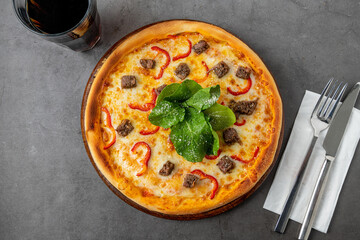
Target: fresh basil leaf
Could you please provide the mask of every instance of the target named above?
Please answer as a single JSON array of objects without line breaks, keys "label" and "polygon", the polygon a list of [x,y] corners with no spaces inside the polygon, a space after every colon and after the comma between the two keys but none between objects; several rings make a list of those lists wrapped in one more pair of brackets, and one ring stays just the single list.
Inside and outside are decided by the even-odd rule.
[{"label": "fresh basil leaf", "polygon": [[194,95],[197,92],[202,89],[201,85],[196,82],[197,81],[187,79],[182,82],[182,85],[184,85],[190,90],[191,94],[191,96],[190,97]]},{"label": "fresh basil leaf", "polygon": [[188,88],[188,87],[182,84],[180,84],[180,86],[170,95],[164,98],[164,100],[170,101],[173,102],[181,102],[187,100],[190,96],[191,98],[191,92]]},{"label": "fresh basil leaf", "polygon": [[209,122],[210,118],[209,116],[204,114],[206,120],[208,124],[211,129],[213,137],[213,142],[212,147],[208,149],[207,154],[208,155],[217,155],[217,153],[219,149],[219,138],[217,133],[212,128],[211,124]]},{"label": "fresh basil leaf", "polygon": [[188,99],[192,96],[198,91],[203,88],[199,85],[199,84],[192,80],[186,80],[181,83],[182,84],[176,83],[174,83],[169,85],[164,88],[160,94],[157,99],[157,103],[161,102],[162,100],[166,100],[172,102],[180,102],[184,101]]},{"label": "fresh basil leaf", "polygon": [[174,93],[180,86],[180,84],[178,83],[175,83],[171,84],[165,87],[161,92],[157,98],[157,103],[161,102],[164,98],[168,97],[174,94]]},{"label": "fresh basil leaf", "polygon": [[206,154],[211,155],[217,155],[217,153],[219,149],[219,138],[217,133],[212,129],[213,141],[213,143],[212,148],[210,148],[208,153]]},{"label": "fresh basil leaf", "polygon": [[236,119],[235,115],[231,109],[227,107],[217,103],[214,104],[214,105],[204,111],[204,114],[210,117],[210,121],[209,122],[211,125],[213,130],[217,131],[225,128],[229,127],[235,123]]},{"label": "fresh basil leaf", "polygon": [[187,160],[191,162],[201,162],[206,154],[213,145],[214,142],[211,128],[206,120],[204,114],[201,112],[199,112],[195,109],[190,107],[186,108],[185,117],[183,121],[171,127],[171,131],[170,136],[172,142],[178,154],[182,156]]},{"label": "fresh basil leaf", "polygon": [[190,98],[186,101],[186,105],[193,107],[199,111],[205,110],[206,109],[210,107],[217,101],[220,96],[220,87],[221,86],[217,85],[215,86],[199,90]]},{"label": "fresh basil leaf", "polygon": [[208,109],[210,107],[215,104],[218,99],[219,99],[220,95],[220,85],[217,85],[210,88],[210,96],[211,96],[204,104],[202,108],[202,110]]},{"label": "fresh basil leaf", "polygon": [[184,120],[185,113],[185,109],[181,107],[180,106],[179,104],[170,102],[164,100],[160,102],[153,109],[148,118],[151,123],[157,126],[160,126],[164,128],[168,128]]},{"label": "fresh basil leaf", "polygon": [[[207,122],[210,124],[209,121],[210,121],[210,116],[209,116],[205,114],[204,115],[204,116]],[[210,126],[211,126],[212,125],[210,125]]]}]

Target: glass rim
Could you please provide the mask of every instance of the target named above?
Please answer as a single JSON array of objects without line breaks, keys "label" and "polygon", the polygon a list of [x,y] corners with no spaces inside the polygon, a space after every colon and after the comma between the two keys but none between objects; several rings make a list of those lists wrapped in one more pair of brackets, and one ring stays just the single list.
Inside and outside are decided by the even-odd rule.
[{"label": "glass rim", "polygon": [[[15,4],[15,0],[13,0],[13,7],[15,11],[17,17],[25,28],[33,33],[38,35],[42,37],[58,37],[64,35],[65,35],[70,32],[71,32],[80,26],[84,21],[89,14],[90,12],[90,10],[96,0],[88,0],[88,7],[86,12],[82,18],[75,26],[68,30],[58,33],[43,33],[36,31],[33,29],[29,28],[25,21],[22,18],[18,12]],[[25,0],[23,1],[27,1],[29,0]],[[30,18],[29,21],[31,21]]]}]

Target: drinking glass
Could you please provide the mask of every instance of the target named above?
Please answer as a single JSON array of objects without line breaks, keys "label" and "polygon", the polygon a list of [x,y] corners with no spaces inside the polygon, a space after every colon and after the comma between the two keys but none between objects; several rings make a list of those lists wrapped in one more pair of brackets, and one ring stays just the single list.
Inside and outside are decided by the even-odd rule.
[{"label": "drinking glass", "polygon": [[17,16],[20,21],[28,30],[46,40],[53,42],[57,44],[71,49],[75,51],[85,51],[93,48],[100,39],[101,32],[100,19],[97,9],[96,0],[88,0],[88,7],[86,13],[78,23],[70,29],[63,32],[57,33],[47,33],[41,32],[38,28],[34,27],[28,15],[27,10],[27,0],[13,0],[13,5]]}]

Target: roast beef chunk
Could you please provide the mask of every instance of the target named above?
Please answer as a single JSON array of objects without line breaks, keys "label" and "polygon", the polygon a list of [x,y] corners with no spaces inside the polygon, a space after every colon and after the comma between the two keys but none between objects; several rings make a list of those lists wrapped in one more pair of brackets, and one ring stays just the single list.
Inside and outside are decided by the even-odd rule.
[{"label": "roast beef chunk", "polygon": [[231,100],[229,104],[229,108],[233,111],[237,119],[241,114],[250,115],[255,111],[257,104],[257,100],[253,101],[239,101],[237,102],[233,100]]},{"label": "roast beef chunk", "polygon": [[216,65],[213,67],[213,69],[215,73],[218,77],[219,78],[221,78],[228,73],[229,69],[230,69],[228,65],[223,61],[220,62]]},{"label": "roast beef chunk", "polygon": [[184,179],[183,186],[187,188],[191,188],[194,187],[194,186],[196,182],[196,181],[200,178],[193,174],[187,174]]},{"label": "roast beef chunk", "polygon": [[235,167],[235,163],[227,156],[226,155],[222,157],[217,164],[217,165],[219,168],[224,174],[229,173],[230,173],[233,168]]},{"label": "roast beef chunk", "polygon": [[124,121],[123,119],[121,123],[116,129],[116,130],[120,136],[124,137],[128,135],[134,128],[131,123],[129,119],[124,119]]},{"label": "roast beef chunk", "polygon": [[136,77],[132,75],[126,75],[121,78],[121,87],[125,89],[127,88],[131,88],[136,87],[137,83],[136,81]]},{"label": "roast beef chunk", "polygon": [[228,145],[231,145],[237,142],[241,143],[240,142],[240,139],[237,132],[234,128],[228,128],[224,130],[223,135],[224,142]]},{"label": "roast beef chunk", "polygon": [[153,69],[155,66],[155,60],[151,59],[141,59],[140,62],[141,66],[147,69]]},{"label": "roast beef chunk", "polygon": [[182,80],[184,80],[189,74],[190,73],[190,69],[186,63],[180,63],[177,68],[176,67],[175,73],[177,76],[178,77]]},{"label": "roast beef chunk", "polygon": [[193,46],[193,50],[198,54],[200,54],[205,51],[209,48],[209,46],[207,42],[203,40],[200,40],[198,43]]},{"label": "roast beef chunk", "polygon": [[175,166],[172,162],[168,161],[163,165],[163,166],[161,170],[159,172],[160,175],[165,176],[169,176],[173,170]]},{"label": "roast beef chunk", "polygon": [[157,95],[160,95],[161,91],[168,85],[164,84],[155,89],[155,91]]},{"label": "roast beef chunk", "polygon": [[240,68],[239,66],[236,72],[236,76],[239,78],[245,79],[249,79],[251,71],[251,69],[249,68],[240,66]]}]

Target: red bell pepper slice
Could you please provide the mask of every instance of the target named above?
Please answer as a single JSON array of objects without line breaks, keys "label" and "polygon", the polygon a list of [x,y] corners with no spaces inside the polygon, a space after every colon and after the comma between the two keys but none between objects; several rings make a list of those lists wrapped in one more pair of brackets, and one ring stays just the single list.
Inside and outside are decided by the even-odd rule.
[{"label": "red bell pepper slice", "polygon": [[128,106],[132,109],[143,111],[148,111],[152,109],[153,107],[154,109],[154,105],[151,103],[147,103],[143,105],[133,104],[131,102]]},{"label": "red bell pepper slice", "polygon": [[145,103],[144,105],[140,105],[137,103],[131,103],[127,105],[132,109],[143,111],[148,111],[154,108],[156,104],[157,95],[155,91],[155,89],[153,89],[152,92],[152,99],[150,103]]},{"label": "red bell pepper slice", "polygon": [[143,175],[146,171],[148,167],[148,162],[151,156],[151,149],[149,145],[145,142],[138,142],[131,148],[131,152],[135,153],[140,146],[142,146],[146,148],[146,152],[144,157],[141,161],[142,169],[135,175],[137,176],[139,176]]},{"label": "red bell pepper slice", "polygon": [[105,150],[109,148],[115,143],[116,139],[116,134],[115,130],[112,125],[111,120],[111,116],[107,108],[106,107],[102,107],[101,110],[103,112],[106,114],[106,118],[105,127],[106,125],[105,131],[107,130],[111,130],[112,140],[105,145],[103,149],[105,149]]},{"label": "red bell pepper slice", "polygon": [[200,79],[195,79],[194,81],[198,82],[196,83],[201,83],[205,81],[207,78],[209,74],[209,69],[207,65],[204,61],[202,61],[202,65],[205,67],[206,73],[204,77]]},{"label": "red bell pepper slice", "polygon": [[217,152],[217,155],[205,155],[205,158],[210,160],[214,160],[218,158],[222,151],[220,148]]},{"label": "red bell pepper slice", "polygon": [[157,96],[156,92],[154,87],[153,89],[152,92],[152,98],[151,102],[154,106],[155,107],[158,94]]},{"label": "red bell pepper slice", "polygon": [[245,160],[240,157],[238,157],[237,155],[233,155],[230,157],[236,160],[244,163],[248,163],[254,160],[255,160],[258,155],[259,151],[259,147],[256,147],[255,152],[254,150],[253,158],[249,159],[250,160]]},{"label": "red bell pepper slice", "polygon": [[140,133],[142,135],[149,135],[154,134],[159,131],[160,127],[158,126],[153,130],[141,130]]},{"label": "red bell pepper slice", "polygon": [[[191,53],[192,49],[192,44],[190,40],[188,39],[186,39],[189,45],[188,51],[186,53],[180,54],[174,57],[173,58],[172,60],[174,61],[184,58],[188,57]],[[179,37],[181,36],[179,35],[168,35],[168,37],[174,40]]]},{"label": "red bell pepper slice", "polygon": [[159,74],[156,76],[154,76],[154,79],[160,79],[163,75],[164,71],[168,66],[170,63],[171,59],[169,53],[165,50],[156,46],[152,46],[154,47],[151,47],[151,49],[160,53],[163,53],[164,54],[166,58],[166,63],[161,66]]},{"label": "red bell pepper slice", "polygon": [[193,174],[199,175],[201,180],[205,179],[209,179],[213,184],[213,187],[211,192],[210,199],[213,199],[217,191],[218,187],[218,181],[213,176],[206,174],[202,171],[198,169],[191,171],[192,175]]},{"label": "red bell pepper slice", "polygon": [[177,35],[168,35],[168,37],[174,40],[179,36]]},{"label": "red bell pepper slice", "polygon": [[192,49],[192,44],[190,40],[188,39],[186,39],[189,45],[188,51],[182,54],[180,54],[174,57],[173,58],[172,60],[174,61],[184,58],[188,57],[191,53]]},{"label": "red bell pepper slice", "polygon": [[247,85],[245,86],[246,87],[237,91],[234,91],[230,88],[232,87],[227,87],[228,92],[235,96],[236,96],[247,93],[251,88],[252,84],[252,81],[250,77],[249,79],[245,80],[247,81]]},{"label": "red bell pepper slice", "polygon": [[245,125],[246,121],[247,120],[243,119],[242,122],[236,122],[233,124],[237,126],[241,126]]}]

